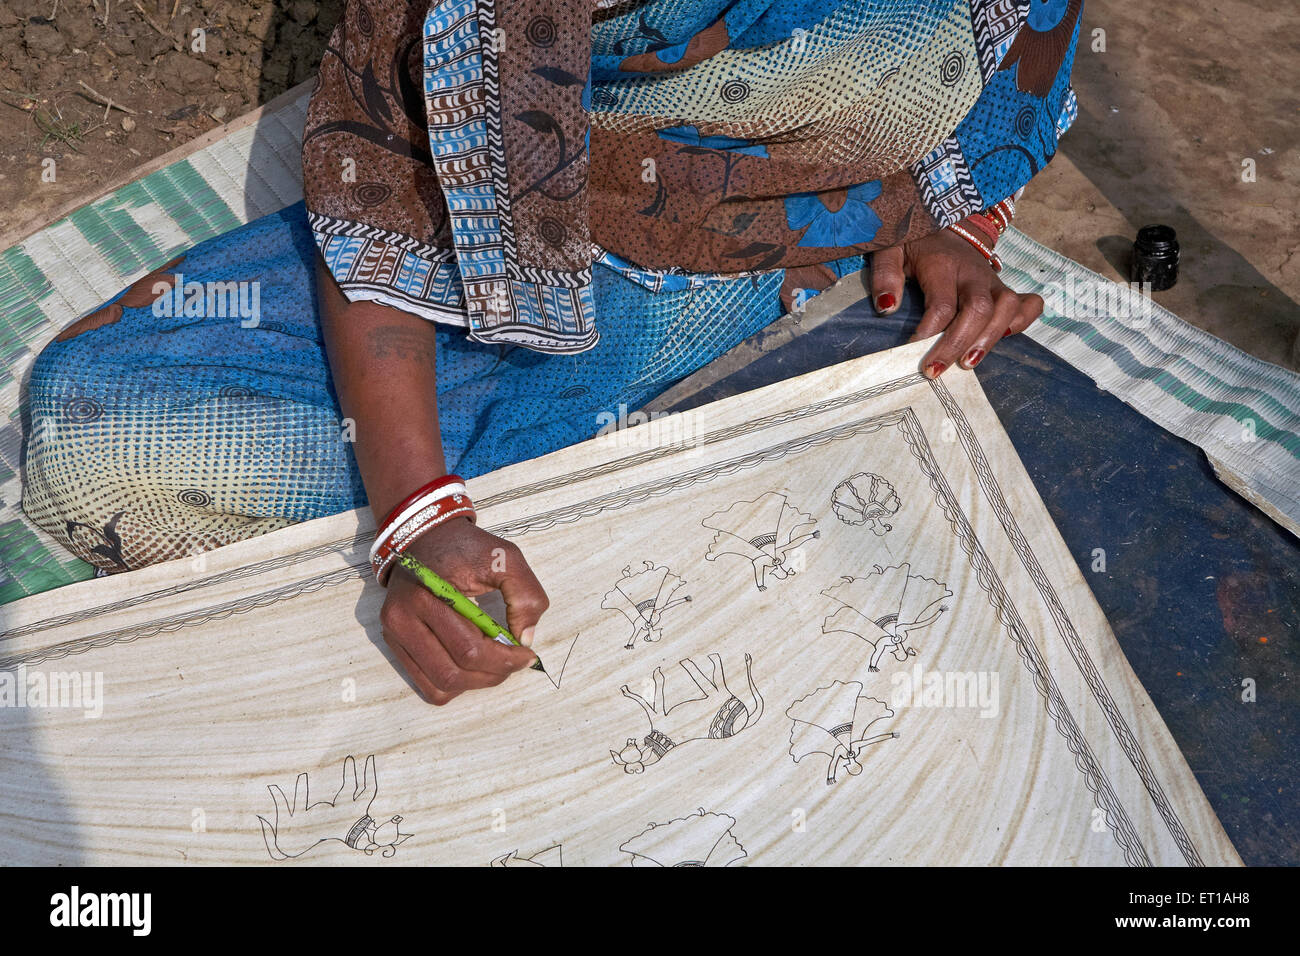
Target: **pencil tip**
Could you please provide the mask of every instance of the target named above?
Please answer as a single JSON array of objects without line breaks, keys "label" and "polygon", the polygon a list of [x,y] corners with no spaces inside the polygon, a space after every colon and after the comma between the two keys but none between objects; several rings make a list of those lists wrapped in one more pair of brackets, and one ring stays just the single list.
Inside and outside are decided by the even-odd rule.
[{"label": "pencil tip", "polygon": [[539,657],[531,666],[531,670],[532,669],[545,673],[547,673]]}]

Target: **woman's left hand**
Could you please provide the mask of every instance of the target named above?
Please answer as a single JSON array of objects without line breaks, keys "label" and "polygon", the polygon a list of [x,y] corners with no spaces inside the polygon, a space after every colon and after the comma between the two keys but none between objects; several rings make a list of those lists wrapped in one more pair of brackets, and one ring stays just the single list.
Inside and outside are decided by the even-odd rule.
[{"label": "woman's left hand", "polygon": [[1001,282],[987,260],[963,238],[946,229],[929,236],[871,253],[871,295],[880,315],[895,311],[902,299],[905,277],[915,277],[923,292],[925,309],[921,322],[910,340],[915,341],[945,332],[922,361],[922,373],[933,379],[955,363],[970,370],[1005,336],[1023,331],[1042,313],[1044,302],[1038,294],[1018,294]]}]

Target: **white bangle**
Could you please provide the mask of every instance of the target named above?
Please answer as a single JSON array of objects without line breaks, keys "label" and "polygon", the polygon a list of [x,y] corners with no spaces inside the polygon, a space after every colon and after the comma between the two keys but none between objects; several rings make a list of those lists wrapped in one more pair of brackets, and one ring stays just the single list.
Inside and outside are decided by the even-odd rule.
[{"label": "white bangle", "polygon": [[467,496],[466,486],[461,482],[446,485],[418,498],[384,527],[380,529],[369,552],[369,560],[373,564],[378,551],[393,534],[415,515],[432,504],[443,499],[457,494]]}]

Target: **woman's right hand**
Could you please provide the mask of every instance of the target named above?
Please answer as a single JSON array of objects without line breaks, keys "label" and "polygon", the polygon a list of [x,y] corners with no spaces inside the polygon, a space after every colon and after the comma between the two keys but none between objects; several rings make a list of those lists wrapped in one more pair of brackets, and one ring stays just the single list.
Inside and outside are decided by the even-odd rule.
[{"label": "woman's right hand", "polygon": [[[532,666],[537,657],[528,647],[507,646],[490,639],[421,585],[415,578],[399,566],[392,569],[380,617],[384,639],[426,700],[440,706],[468,690],[499,685],[513,672]],[[507,606],[507,628],[526,645],[531,644],[536,623],[550,603],[544,590],[516,545],[479,528],[464,516],[444,523],[423,534],[406,550],[466,595],[472,597],[500,589]]]},{"label": "woman's right hand", "polygon": [[[377,523],[413,489],[447,472],[437,408],[437,329],[431,321],[370,300],[347,301],[320,255],[316,256],[320,322],[341,411],[352,427],[353,450]],[[496,643],[431,594],[405,570],[396,567],[390,572],[388,590],[380,616],[384,639],[423,696],[433,704],[445,704],[466,690],[500,684],[514,671],[530,666],[537,657],[528,649]],[[507,604],[507,628],[523,642],[531,643],[533,627],[550,602],[516,545],[476,527],[464,516],[433,527],[409,546],[410,553],[469,597],[500,589]]]}]

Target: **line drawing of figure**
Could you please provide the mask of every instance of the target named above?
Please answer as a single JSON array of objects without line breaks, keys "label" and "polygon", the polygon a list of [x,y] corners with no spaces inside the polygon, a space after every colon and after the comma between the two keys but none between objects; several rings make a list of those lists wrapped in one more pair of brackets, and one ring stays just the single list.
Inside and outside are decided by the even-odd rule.
[{"label": "line drawing of figure", "polygon": [[662,636],[660,621],[664,611],[692,600],[688,595],[672,601],[672,595],[687,583],[665,566],[657,566],[646,560],[641,569],[634,572],[630,566],[623,568],[622,577],[603,597],[601,608],[617,611],[625,616],[632,625],[632,633],[624,647],[632,650],[638,638],[647,643],[657,642]]},{"label": "line drawing of figure", "polygon": [[836,681],[829,686],[820,688],[791,704],[785,713],[792,721],[790,736],[790,753],[795,763],[812,754],[820,754],[829,760],[826,784],[834,784],[841,768],[854,777],[863,771],[860,758],[866,747],[900,736],[895,732],[871,730],[877,723],[893,718],[894,712],[883,701],[862,695],[863,685],[857,681],[846,682]]},{"label": "line drawing of figure", "polygon": [[867,526],[876,536],[882,536],[893,528],[884,520],[899,512],[901,501],[892,484],[879,474],[863,472],[855,474],[841,482],[833,489],[831,498],[832,510],[839,520],[851,526]]},{"label": "line drawing of figure", "polygon": [[562,844],[556,844],[526,857],[520,857],[517,849],[492,859],[490,867],[563,867]]},{"label": "line drawing of figure", "polygon": [[342,784],[332,799],[312,803],[309,791],[309,776],[307,772],[300,773],[296,780],[293,803],[289,802],[281,788],[274,784],[268,786],[275,809],[274,822],[259,815],[266,848],[272,858],[278,861],[300,857],[324,843],[338,842],[369,856],[378,850],[384,858],[394,856],[397,846],[414,834],[399,831],[403,817],[395,815],[381,824],[371,816],[371,807],[379,791],[374,754],[366,758],[362,781],[358,782],[354,756],[349,755],[344,759]]},{"label": "line drawing of figure", "polygon": [[621,844],[619,849],[632,855],[632,865],[670,867],[685,866],[724,867],[732,865],[748,855],[731,831],[736,823],[735,818],[725,813],[707,812],[701,807],[697,812],[663,823],[651,823],[644,831]]},{"label": "line drawing of figure", "polygon": [[640,743],[630,737],[620,752],[610,751],[612,759],[629,774],[644,772],[645,767],[658,762],[671,750],[694,740],[729,738],[756,724],[762,716],[764,702],[752,676],[752,657],[747,653],[744,658],[749,702],[744,702],[727,687],[721,655],[709,654],[711,676],[706,677],[692,659],[678,662],[704,696],[680,699],[669,708],[665,699],[665,681],[662,668],[656,667],[653,673],[654,693],[652,701],[647,701],[623,684],[621,694],[639,704],[650,724],[650,730]]},{"label": "line drawing of figure", "polygon": [[843,576],[842,582],[823,590],[822,594],[838,602],[842,606],[826,618],[822,627],[823,633],[841,631],[853,634],[874,647],[868,670],[876,673],[886,651],[890,651],[897,662],[904,662],[917,652],[906,643],[911,633],[929,626],[949,607],[944,601],[953,596],[945,583],[911,573],[910,563],[883,568],[878,565],[865,577]]},{"label": "line drawing of figure", "polygon": [[820,531],[815,530],[816,519],[790,505],[784,493],[767,492],[752,501],[740,501],[703,519],[702,526],[717,532],[705,556],[706,560],[713,561],[723,554],[736,554],[752,562],[757,590],[766,591],[766,576],[783,579],[795,573],[791,556],[806,541],[820,537]]}]

